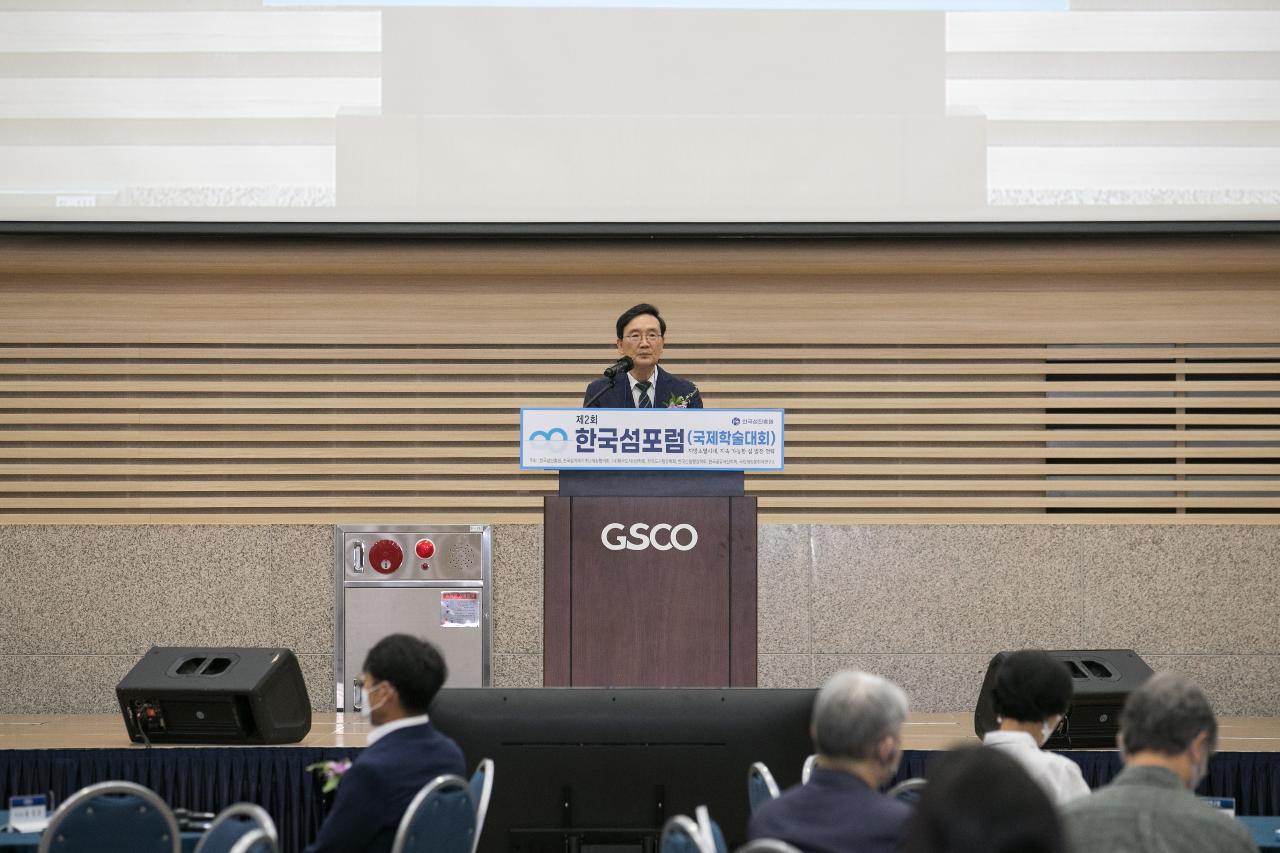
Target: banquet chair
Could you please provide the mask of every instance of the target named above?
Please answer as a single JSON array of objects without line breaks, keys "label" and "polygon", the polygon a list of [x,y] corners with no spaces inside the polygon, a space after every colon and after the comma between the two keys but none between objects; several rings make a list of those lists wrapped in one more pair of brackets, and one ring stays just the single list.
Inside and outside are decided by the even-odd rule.
[{"label": "banquet chair", "polygon": [[888,789],[885,796],[902,802],[912,804],[919,800],[920,795],[927,784],[927,779],[915,777],[900,782]]},{"label": "banquet chair", "polygon": [[407,808],[398,828],[392,848],[393,853],[472,853],[476,832],[477,808],[467,780],[452,774],[437,777],[421,789]]},{"label": "banquet chair", "polygon": [[469,782],[469,786],[475,806],[476,814],[472,853],[476,851],[484,824],[488,806],[494,782],[494,763],[492,759],[485,758],[480,761]]},{"label": "banquet chair", "polygon": [[799,849],[789,843],[779,839],[769,838],[760,838],[749,841],[736,849],[735,853],[802,853]]},{"label": "banquet chair", "polygon": [[278,847],[275,838],[264,828],[258,827],[241,836],[230,849],[227,853],[278,853]]},{"label": "banquet chair", "polygon": [[248,803],[234,803],[220,812],[195,847],[194,853],[229,853],[240,838],[258,829],[264,830],[273,843],[278,843],[278,836],[274,822],[268,813],[259,805]]},{"label": "banquet chair", "polygon": [[55,812],[41,837],[38,848],[39,853],[180,853],[181,845],[177,823],[168,805],[150,789],[132,782],[110,781],[87,786],[69,797]]},{"label": "banquet chair", "polygon": [[726,842],[718,824],[710,818],[707,806],[697,806],[694,819],[684,815],[677,815],[667,820],[663,827],[659,842],[659,853],[728,853]]},{"label": "banquet chair", "polygon": [[659,853],[715,853],[712,843],[704,837],[697,824],[693,819],[685,815],[674,815],[666,821],[661,832],[659,844]]},{"label": "banquet chair", "polygon": [[728,853],[726,841],[718,823],[710,818],[708,808],[704,805],[699,805],[695,811],[695,820],[700,831],[710,844],[713,853]]},{"label": "banquet chair", "polygon": [[778,797],[780,793],[778,786],[767,766],[762,762],[755,762],[750,767],[748,773],[748,798],[751,811],[754,811],[762,803]]}]

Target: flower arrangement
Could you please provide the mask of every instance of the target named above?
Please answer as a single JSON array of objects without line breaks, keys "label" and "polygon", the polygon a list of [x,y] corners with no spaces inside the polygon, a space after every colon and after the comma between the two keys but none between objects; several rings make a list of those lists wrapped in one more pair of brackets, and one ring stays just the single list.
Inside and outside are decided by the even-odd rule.
[{"label": "flower arrangement", "polygon": [[321,789],[323,794],[329,794],[336,790],[343,776],[352,765],[351,759],[342,759],[340,760],[327,760],[308,765],[305,769],[316,774],[317,778],[323,781]]}]

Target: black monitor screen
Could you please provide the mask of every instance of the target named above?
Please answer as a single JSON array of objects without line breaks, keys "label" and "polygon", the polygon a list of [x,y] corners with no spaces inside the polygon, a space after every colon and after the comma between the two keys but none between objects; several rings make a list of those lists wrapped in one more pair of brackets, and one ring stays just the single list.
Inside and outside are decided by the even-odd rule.
[{"label": "black monitor screen", "polygon": [[605,848],[618,851],[651,849],[663,821],[675,814],[693,815],[696,806],[706,804],[732,847],[744,842],[748,814],[747,775],[751,762],[765,762],[782,788],[798,783],[804,760],[812,750],[808,730],[815,691],[783,689],[618,689],[554,688],[530,689],[444,689],[431,708],[433,723],[460,744],[471,767],[484,757],[495,760],[495,783],[479,850],[489,853],[508,850],[528,851]]}]

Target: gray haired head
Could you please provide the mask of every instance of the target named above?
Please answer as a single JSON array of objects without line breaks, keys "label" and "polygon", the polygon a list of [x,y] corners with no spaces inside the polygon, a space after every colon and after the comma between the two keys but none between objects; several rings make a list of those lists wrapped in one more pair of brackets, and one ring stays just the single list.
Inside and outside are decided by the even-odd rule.
[{"label": "gray haired head", "polygon": [[1201,732],[1207,732],[1209,749],[1216,749],[1217,723],[1212,707],[1200,688],[1184,677],[1172,672],[1163,672],[1154,675],[1128,697],[1120,718],[1120,733],[1121,747],[1124,753],[1153,752],[1169,756],[1178,755],[1186,751]]},{"label": "gray haired head", "polygon": [[899,686],[879,676],[859,671],[843,670],[830,677],[820,690],[815,701],[812,722],[816,750],[821,756],[849,760],[865,760],[875,757],[878,745],[888,736],[899,734],[908,712],[908,698]]}]

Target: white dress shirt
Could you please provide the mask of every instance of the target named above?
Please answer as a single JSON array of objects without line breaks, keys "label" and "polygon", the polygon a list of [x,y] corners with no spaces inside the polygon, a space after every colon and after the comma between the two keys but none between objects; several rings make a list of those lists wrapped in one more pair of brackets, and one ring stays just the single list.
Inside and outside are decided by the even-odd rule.
[{"label": "white dress shirt", "polygon": [[[655,364],[653,372],[649,379],[650,386],[647,391],[652,408],[658,408],[658,404],[656,398],[656,385],[658,378],[659,368]],[[637,386],[638,380],[628,371],[627,376],[632,395],[633,403],[636,408],[640,408],[640,392]]]},{"label": "white dress shirt", "polygon": [[427,714],[402,718],[372,728],[367,737],[367,745],[371,745],[386,735],[397,730],[417,725],[422,725],[430,722]]},{"label": "white dress shirt", "polygon": [[1080,766],[1065,756],[1042,750],[1031,735],[1024,731],[990,731],[983,737],[983,744],[1001,751],[1018,761],[1028,773],[1045,791],[1056,806],[1077,798],[1090,793],[1090,788],[1084,780]]}]

